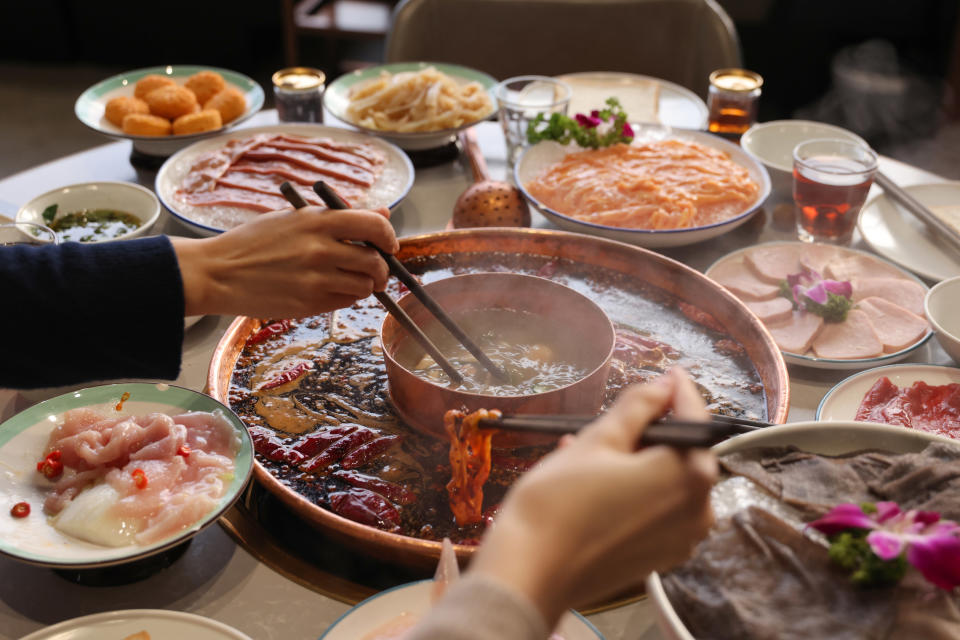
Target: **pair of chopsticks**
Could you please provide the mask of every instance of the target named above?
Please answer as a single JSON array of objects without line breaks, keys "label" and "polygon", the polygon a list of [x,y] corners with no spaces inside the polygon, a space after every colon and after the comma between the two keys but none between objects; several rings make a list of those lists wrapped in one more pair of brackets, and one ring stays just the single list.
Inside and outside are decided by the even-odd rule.
[{"label": "pair of chopsticks", "polygon": [[882,172],[877,171],[875,175],[875,181],[890,199],[904,207],[907,211],[922,221],[932,231],[951,245],[954,250],[960,252],[960,234],[950,226],[945,223],[931,211],[908,192],[894,182]]},{"label": "pair of chopsticks", "polygon": [[[362,245],[375,249],[387,263],[391,274],[398,278],[447,330],[489,371],[498,379],[502,381],[508,380],[506,373],[489,358],[466,334],[462,329],[425,290],[422,286],[394,255],[388,254],[368,241]],[[445,357],[436,346],[397,303],[384,292],[373,292],[376,298],[398,322],[427,352],[438,364],[455,384],[460,384],[463,380],[462,376]],[[319,181],[313,185],[313,189],[330,209],[345,209],[349,207],[324,181]],[[298,210],[309,205],[289,182],[285,182],[279,187],[285,198]]]},{"label": "pair of chopsticks", "polygon": [[[711,415],[711,420],[707,422],[688,421],[666,418],[653,423],[646,428],[640,442],[642,446],[664,445],[679,448],[696,448],[709,447],[733,436],[761,429],[771,425],[765,422],[719,415]],[[533,432],[548,434],[562,434],[575,433],[586,424],[595,420],[598,416],[566,415],[532,415],[504,416],[500,418],[480,419],[480,427]]]}]

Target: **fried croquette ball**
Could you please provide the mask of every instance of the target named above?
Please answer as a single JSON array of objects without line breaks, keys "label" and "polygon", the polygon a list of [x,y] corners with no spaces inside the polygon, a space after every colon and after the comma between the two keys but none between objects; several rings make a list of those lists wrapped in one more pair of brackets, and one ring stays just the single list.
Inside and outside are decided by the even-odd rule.
[{"label": "fried croquette ball", "polygon": [[167,118],[171,120],[186,114],[192,113],[197,105],[196,97],[193,92],[183,87],[175,85],[156,89],[148,94],[145,99],[150,109],[151,114]]},{"label": "fried croquette ball", "polygon": [[184,84],[186,88],[194,92],[199,103],[204,104],[219,92],[226,88],[226,83],[221,75],[212,71],[201,71],[187,78]]},{"label": "fried croquette ball", "polygon": [[171,128],[171,124],[169,120],[161,117],[149,114],[129,114],[123,118],[122,126],[123,132],[131,135],[150,136],[166,136],[170,134]]},{"label": "fried croquette ball", "polygon": [[129,114],[149,114],[149,108],[147,103],[140,99],[130,96],[118,96],[108,101],[105,107],[105,116],[107,120],[118,127],[122,127],[124,117]]},{"label": "fried croquette ball", "polygon": [[246,101],[244,95],[236,89],[232,88],[226,88],[215,95],[208,101],[204,105],[204,110],[211,109],[215,109],[220,112],[223,124],[228,123],[240,116],[246,111]]},{"label": "fried croquette ball", "polygon": [[174,135],[180,135],[197,133],[219,129],[222,125],[222,121],[220,112],[214,109],[209,109],[181,116],[173,122],[173,131]]},{"label": "fried croquette ball", "polygon": [[154,74],[146,75],[136,83],[134,91],[135,97],[144,100],[149,93],[156,89],[166,86],[176,86],[175,81],[166,76]]}]

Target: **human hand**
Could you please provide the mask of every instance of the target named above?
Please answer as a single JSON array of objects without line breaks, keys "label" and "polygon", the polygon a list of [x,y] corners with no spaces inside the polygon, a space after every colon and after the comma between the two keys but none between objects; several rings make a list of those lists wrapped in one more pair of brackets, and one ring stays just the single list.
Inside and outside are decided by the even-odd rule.
[{"label": "human hand", "polygon": [[212,238],[201,239],[171,238],[179,263],[184,285],[186,314],[234,314],[261,317],[302,317],[346,306],[385,288],[389,274],[386,263],[374,249],[347,243],[351,241],[366,241],[391,254],[398,250],[398,243],[388,219],[390,211],[346,210],[331,211],[311,206],[296,211],[286,210],[264,214],[252,221]]},{"label": "human hand", "polygon": [[677,369],[649,384],[628,388],[609,412],[581,431],[570,443],[552,453],[513,486],[471,565],[471,571],[485,574],[528,596],[552,627],[566,608],[608,596],[643,580],[650,571],[668,569],[687,558],[695,544],[708,532],[712,517],[708,496],[717,474],[716,458],[707,450],[680,451],[660,446],[636,450],[645,426],[671,408],[678,419],[707,420],[708,415],[697,389],[682,370]]}]

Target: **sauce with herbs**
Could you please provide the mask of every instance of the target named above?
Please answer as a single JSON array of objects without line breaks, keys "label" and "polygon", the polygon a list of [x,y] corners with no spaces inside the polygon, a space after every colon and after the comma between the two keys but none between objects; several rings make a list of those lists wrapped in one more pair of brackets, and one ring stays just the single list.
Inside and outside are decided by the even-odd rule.
[{"label": "sauce with herbs", "polygon": [[137,229],[142,225],[142,221],[134,215],[121,211],[106,209],[93,209],[69,213],[53,221],[49,225],[58,235],[61,241],[96,242],[115,239]]}]

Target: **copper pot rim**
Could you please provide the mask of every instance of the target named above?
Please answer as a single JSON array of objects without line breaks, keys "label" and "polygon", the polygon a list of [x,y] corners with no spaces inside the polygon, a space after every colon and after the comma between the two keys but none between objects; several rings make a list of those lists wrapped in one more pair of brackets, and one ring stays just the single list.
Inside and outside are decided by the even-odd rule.
[{"label": "copper pot rim", "polygon": [[[671,258],[647,249],[611,239],[555,230],[520,228],[483,228],[442,231],[405,237],[400,240],[401,253],[404,247],[446,238],[489,237],[493,239],[519,237],[566,239],[644,255],[653,260],[669,264],[689,277],[706,282],[716,294],[738,309],[740,315],[760,337],[763,344],[774,359],[774,369],[771,381],[777,384],[778,392],[772,401],[775,411],[767,420],[774,424],[785,423],[789,412],[790,389],[788,371],[782,354],[769,331],[741,300],[697,270]],[[442,542],[421,539],[385,531],[352,521],[310,501],[282,484],[255,457],[254,462],[254,477],[276,496],[314,526],[333,529],[343,534],[383,546],[387,550],[439,557]],[[208,393],[222,402],[228,403],[229,381],[224,389],[220,384],[220,372],[230,351],[241,337],[241,331],[246,330],[246,336],[263,322],[259,319],[247,316],[238,316],[229,326],[214,351],[208,371],[207,382]],[[469,558],[477,550],[475,545],[453,544],[457,555],[461,559]],[[231,374],[236,361],[229,363]],[[764,385],[764,394],[771,391]]]},{"label": "copper pot rim", "polygon": [[[477,275],[509,275],[538,280],[556,287],[561,287],[571,294],[578,296],[596,310],[601,317],[605,319],[604,328],[608,327],[611,339],[609,349],[596,366],[569,384],[542,392],[517,395],[494,395],[462,391],[437,384],[424,378],[418,378],[435,391],[454,393],[469,400],[500,402],[518,401],[525,398],[539,399],[551,395],[557,395],[567,391],[599,373],[608,366],[616,347],[616,330],[613,322],[602,308],[586,296],[571,288],[542,277],[523,274],[512,274],[500,272],[477,272],[468,274],[457,275],[437,281],[441,282],[454,278],[467,278]],[[414,372],[400,363],[388,349],[383,336],[384,328],[388,322],[397,322],[388,313],[381,324],[378,334],[379,343],[384,358],[407,373],[416,376]],[[398,304],[414,295],[409,291],[397,300]],[[399,406],[393,401],[394,409],[400,410]]]}]

